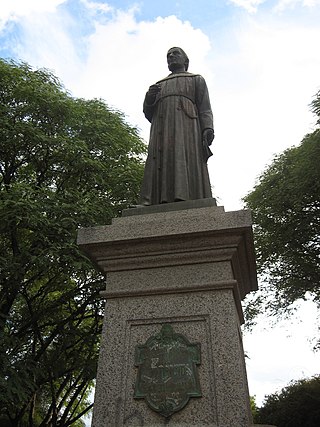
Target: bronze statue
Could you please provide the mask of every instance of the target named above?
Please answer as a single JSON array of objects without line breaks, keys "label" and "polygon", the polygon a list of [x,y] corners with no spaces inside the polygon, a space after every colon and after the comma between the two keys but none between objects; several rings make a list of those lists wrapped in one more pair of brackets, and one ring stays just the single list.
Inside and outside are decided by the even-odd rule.
[{"label": "bronze statue", "polygon": [[167,57],[168,66],[171,74],[150,87],[145,97],[143,108],[146,118],[151,122],[150,137],[148,152],[141,191],[141,204],[145,206],[171,202],[208,198],[212,197],[207,165],[208,157],[212,154],[209,148],[214,138],[213,119],[206,82],[202,76],[188,72],[189,59],[181,48],[175,47],[168,50]]}]

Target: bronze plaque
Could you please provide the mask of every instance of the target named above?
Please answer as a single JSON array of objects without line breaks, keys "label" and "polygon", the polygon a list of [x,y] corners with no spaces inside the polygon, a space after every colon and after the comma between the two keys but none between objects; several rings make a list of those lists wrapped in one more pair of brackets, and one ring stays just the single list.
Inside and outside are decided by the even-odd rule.
[{"label": "bronze plaque", "polygon": [[201,397],[201,393],[197,369],[196,365],[200,365],[200,343],[190,344],[188,340],[183,335],[175,333],[171,325],[165,324],[157,335],[150,337],[144,345],[137,345],[135,351],[135,364],[138,368],[138,372],[135,387],[134,398],[144,398],[152,409],[165,417],[170,417],[173,413],[182,409],[188,402],[190,397]]}]

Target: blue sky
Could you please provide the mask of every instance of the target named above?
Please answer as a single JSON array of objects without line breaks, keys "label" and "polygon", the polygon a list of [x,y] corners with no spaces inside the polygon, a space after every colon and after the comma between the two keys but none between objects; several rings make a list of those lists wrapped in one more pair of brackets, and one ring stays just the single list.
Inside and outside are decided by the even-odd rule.
[{"label": "blue sky", "polygon": [[[191,72],[201,73],[207,80],[215,118],[216,136],[213,147],[213,156],[209,161],[209,171],[214,194],[226,210],[242,209],[241,199],[253,188],[257,178],[276,153],[299,143],[305,134],[314,130],[315,119],[308,109],[313,96],[320,88],[320,0],[170,0],[153,1],[109,0],[0,0],[0,56],[26,62],[37,68],[42,67],[51,69],[74,96],[90,98],[101,97],[111,106],[124,112],[129,122],[140,129],[142,137],[147,141],[149,125],[142,112],[142,101],[149,86],[167,74],[166,51],[172,46],[181,46],[189,55]],[[315,312],[310,308],[300,314],[305,317],[304,330],[310,330],[309,336],[291,334],[290,327],[283,325],[282,333],[278,327],[275,335],[259,329],[245,341],[250,353],[248,362],[249,382],[252,394],[256,394],[260,400],[264,393],[274,392],[276,386],[283,386],[292,378],[313,374],[317,371],[316,356],[309,351],[311,345],[306,341],[314,334]],[[293,357],[291,344],[286,341],[288,335],[304,352]]]}]

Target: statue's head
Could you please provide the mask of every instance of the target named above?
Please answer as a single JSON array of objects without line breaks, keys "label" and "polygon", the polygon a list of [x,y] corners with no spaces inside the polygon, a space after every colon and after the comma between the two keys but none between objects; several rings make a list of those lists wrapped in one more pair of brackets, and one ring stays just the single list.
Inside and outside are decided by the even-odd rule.
[{"label": "statue's head", "polygon": [[187,71],[189,66],[189,59],[184,50],[178,47],[173,47],[168,50],[167,57],[168,67],[170,71],[174,71],[178,68],[184,67],[184,70]]}]

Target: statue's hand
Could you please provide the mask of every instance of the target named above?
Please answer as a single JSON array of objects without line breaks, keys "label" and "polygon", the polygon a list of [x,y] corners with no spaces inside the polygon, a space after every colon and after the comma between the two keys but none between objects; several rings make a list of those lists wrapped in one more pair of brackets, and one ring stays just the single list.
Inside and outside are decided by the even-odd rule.
[{"label": "statue's hand", "polygon": [[212,156],[212,153],[209,147],[211,144],[214,138],[214,130],[210,128],[207,128],[206,130],[205,128],[202,134],[202,147],[204,159],[207,163],[209,157]]},{"label": "statue's hand", "polygon": [[206,129],[204,129],[202,137],[203,144],[207,146],[209,146],[211,145],[214,138],[214,130],[210,128]]},{"label": "statue's hand", "polygon": [[161,89],[161,85],[159,84],[155,84],[150,86],[148,91],[146,95],[146,100],[148,104],[153,104],[155,101],[157,95],[160,91]]}]

